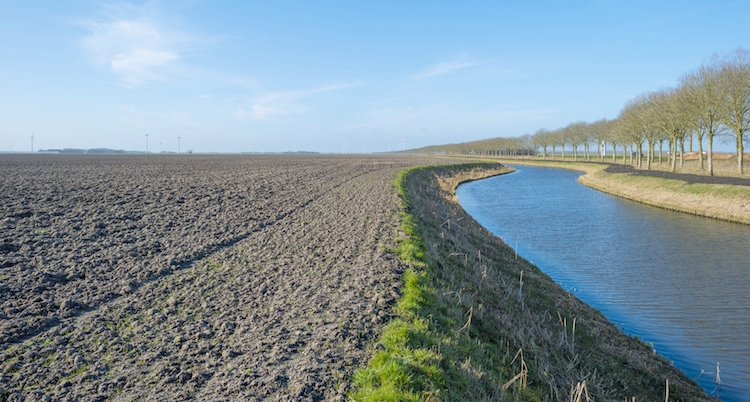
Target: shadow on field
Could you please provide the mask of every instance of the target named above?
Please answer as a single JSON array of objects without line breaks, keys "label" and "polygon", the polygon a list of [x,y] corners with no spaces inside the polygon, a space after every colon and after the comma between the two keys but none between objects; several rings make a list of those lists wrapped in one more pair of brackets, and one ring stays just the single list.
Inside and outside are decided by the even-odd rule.
[{"label": "shadow on field", "polygon": [[750,186],[750,179],[735,177],[712,176],[708,176],[692,174],[673,173],[669,172],[653,170],[638,170],[630,165],[610,164],[604,171],[608,173],[623,173],[640,176],[645,176],[669,179],[674,179],[684,181],[688,184],[694,184],[698,183],[707,184],[723,184],[741,186]]}]

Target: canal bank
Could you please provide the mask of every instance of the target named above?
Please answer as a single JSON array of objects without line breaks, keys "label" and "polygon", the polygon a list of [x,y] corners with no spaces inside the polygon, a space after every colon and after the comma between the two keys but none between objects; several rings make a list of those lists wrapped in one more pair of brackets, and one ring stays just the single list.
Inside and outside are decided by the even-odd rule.
[{"label": "canal bank", "polygon": [[527,261],[516,256],[514,250],[477,223],[455,200],[455,189],[460,182],[497,174],[497,164],[472,164],[459,166],[423,168],[410,171],[400,183],[405,202],[404,222],[410,222],[403,234],[413,249],[412,273],[405,276],[404,294],[397,310],[398,315],[383,335],[378,352],[368,367],[355,376],[360,391],[356,399],[366,399],[365,395],[385,395],[395,389],[403,390],[402,399],[472,400],[514,398],[521,400],[569,400],[570,391],[585,389],[595,400],[662,400],[668,387],[670,398],[676,400],[709,400],[700,387],[643,342],[622,332],[599,312],[581,301]]},{"label": "canal bank", "polygon": [[586,173],[578,179],[583,184],[602,192],[648,205],[666,209],[738,223],[750,224],[750,179],[744,178],[709,176],[652,171],[637,169],[625,164],[523,159],[500,160],[501,163],[559,168],[579,171]]},{"label": "canal bank", "polygon": [[512,165],[517,169],[514,173],[461,186],[458,192],[461,204],[480,224],[518,248],[519,255],[531,261],[566,289],[597,309],[631,335],[640,337],[693,378],[697,378],[708,392],[713,392],[718,386],[715,377],[717,362],[721,362],[722,398],[729,400],[744,400],[738,396],[750,394],[750,344],[739,334],[750,333],[750,322],[746,313],[750,300],[750,275],[745,268],[750,264],[750,226],[667,211],[607,195],[581,185],[577,180],[581,173],[568,170]]}]

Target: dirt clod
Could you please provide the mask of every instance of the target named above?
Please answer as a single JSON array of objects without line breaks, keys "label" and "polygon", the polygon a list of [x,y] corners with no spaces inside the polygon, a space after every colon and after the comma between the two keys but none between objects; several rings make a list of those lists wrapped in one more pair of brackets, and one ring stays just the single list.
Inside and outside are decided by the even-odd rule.
[{"label": "dirt clod", "polygon": [[344,400],[351,373],[371,355],[367,350],[390,315],[404,267],[389,253],[398,225],[398,200],[392,181],[399,169],[436,160],[401,157],[321,157],[190,156],[0,156],[0,347],[0,400],[113,400]]}]

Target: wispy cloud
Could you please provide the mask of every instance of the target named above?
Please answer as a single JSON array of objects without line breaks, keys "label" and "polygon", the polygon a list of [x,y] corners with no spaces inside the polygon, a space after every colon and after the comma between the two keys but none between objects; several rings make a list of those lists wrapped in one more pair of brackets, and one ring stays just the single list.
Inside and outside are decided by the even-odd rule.
[{"label": "wispy cloud", "polygon": [[119,3],[105,7],[101,19],[82,21],[78,24],[88,30],[90,34],[81,40],[81,44],[96,64],[115,73],[126,86],[140,85],[148,81],[166,78],[170,72],[170,67],[183,58],[186,51],[207,40],[183,31],[166,22],[159,14],[153,2],[142,7],[124,3]]},{"label": "wispy cloud", "polygon": [[332,84],[299,89],[272,92],[262,97],[261,101],[265,102],[276,101],[290,101],[299,99],[313,95],[328,92],[364,85],[360,80],[356,82],[339,84]]},{"label": "wispy cloud", "polygon": [[238,109],[232,113],[233,117],[245,120],[273,120],[285,115],[293,114],[307,108],[299,104],[304,99],[319,94],[336,91],[363,85],[361,81],[356,82],[324,85],[320,86],[282,91],[275,91],[256,97],[252,106]]},{"label": "wispy cloud", "polygon": [[480,65],[476,62],[459,59],[459,60],[438,63],[429,67],[423,71],[413,76],[412,78],[422,79],[445,74],[456,71]]}]

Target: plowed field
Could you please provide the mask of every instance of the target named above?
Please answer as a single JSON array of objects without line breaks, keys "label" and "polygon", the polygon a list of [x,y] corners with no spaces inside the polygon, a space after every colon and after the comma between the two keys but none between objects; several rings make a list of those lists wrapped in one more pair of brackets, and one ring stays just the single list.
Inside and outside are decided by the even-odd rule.
[{"label": "plowed field", "polygon": [[399,157],[199,156],[1,156],[0,165],[0,400],[199,400],[254,399],[299,400],[343,399],[348,388],[347,378],[368,356],[367,348],[388,318],[389,307],[398,295],[401,265],[390,249],[396,234],[398,202],[392,181],[403,167],[436,162],[430,159]]}]

